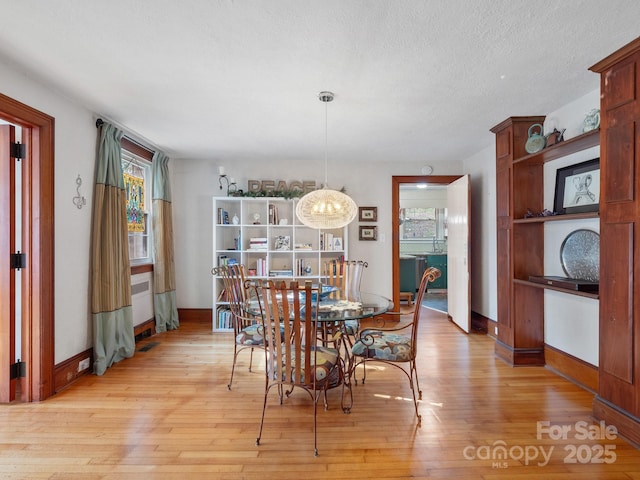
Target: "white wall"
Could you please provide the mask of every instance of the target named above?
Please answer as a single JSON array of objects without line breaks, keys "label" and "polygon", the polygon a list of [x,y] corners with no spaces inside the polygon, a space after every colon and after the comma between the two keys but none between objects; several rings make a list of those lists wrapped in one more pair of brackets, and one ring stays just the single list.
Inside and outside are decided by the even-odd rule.
[{"label": "white wall", "polygon": [[[220,191],[218,183],[218,165],[224,165],[226,174],[235,179],[241,189],[246,189],[247,180],[315,180],[319,185],[323,180],[323,172],[318,171],[318,161],[301,161],[286,165],[270,165],[258,160],[247,159],[240,165],[230,165],[216,160],[206,161],[183,160],[175,162],[173,200],[176,249],[177,301],[179,308],[212,308],[212,284],[210,271],[213,264],[212,240],[213,214],[211,197],[226,193]],[[369,266],[363,277],[362,285],[363,289],[392,297],[391,191],[393,175],[420,175],[421,164],[386,163],[373,165],[366,162],[356,162],[333,169],[329,160],[329,186],[338,189],[344,186],[359,206],[378,206],[378,241],[358,241],[358,220],[348,226],[349,258],[367,261]],[[435,168],[433,175],[462,174],[462,162],[442,165],[429,161]]]},{"label": "white wall", "polygon": [[[55,241],[55,292],[55,358],[56,364],[92,346],[92,331],[90,325],[88,289],[90,231],[91,221],[91,202],[93,190],[96,136],[95,120],[92,113],[17,71],[13,65],[3,63],[0,59],[0,82],[3,94],[43,112],[55,118]],[[81,193],[87,198],[87,205],[80,210],[71,202],[76,193],[76,179],[79,174],[82,179]]]},{"label": "white wall", "polygon": [[[568,353],[593,365],[598,366],[599,338],[599,301],[592,299],[553,291],[545,289],[544,300],[545,317],[544,338],[546,344]],[[565,276],[560,259],[560,249],[563,241],[569,233],[577,229],[584,228],[599,232],[599,218],[598,219],[545,222],[545,259],[544,270],[546,275]],[[597,89],[549,114],[545,122],[545,132],[551,132],[554,126],[559,129],[566,128],[565,139],[571,138],[581,133],[585,116],[592,109],[599,108],[600,93]],[[544,168],[544,207],[553,211],[556,174],[556,169],[600,157],[600,147],[594,147],[546,164]]]},{"label": "white wall", "polygon": [[488,127],[487,134],[491,141],[491,146],[484,149],[464,161],[464,172],[470,175],[471,185],[471,209],[470,220],[471,250],[470,254],[471,276],[471,310],[493,320],[497,320],[497,287],[496,228],[496,186],[495,173],[496,169],[494,137]]}]

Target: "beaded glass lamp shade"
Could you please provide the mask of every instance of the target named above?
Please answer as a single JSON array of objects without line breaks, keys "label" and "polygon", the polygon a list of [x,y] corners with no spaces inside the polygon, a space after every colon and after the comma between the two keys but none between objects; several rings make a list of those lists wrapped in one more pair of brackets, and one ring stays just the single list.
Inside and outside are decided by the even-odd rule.
[{"label": "beaded glass lamp shade", "polygon": [[305,225],[312,228],[321,229],[326,229],[341,228],[350,223],[354,220],[357,214],[357,205],[349,196],[341,192],[326,187],[321,189],[310,192],[301,198],[296,207],[296,214],[299,220]]}]

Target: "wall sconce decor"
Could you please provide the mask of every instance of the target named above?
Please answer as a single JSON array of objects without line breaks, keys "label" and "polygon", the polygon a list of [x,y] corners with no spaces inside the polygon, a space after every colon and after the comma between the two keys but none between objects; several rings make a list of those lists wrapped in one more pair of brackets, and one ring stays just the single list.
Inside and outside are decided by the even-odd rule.
[{"label": "wall sconce decor", "polygon": [[220,191],[226,186],[226,195],[228,196],[238,191],[237,186],[234,179],[227,176],[224,172],[224,167],[220,165],[219,170],[219,179]]},{"label": "wall sconce decor", "polygon": [[85,197],[81,195],[80,191],[80,187],[82,184],[82,180],[79,174],[76,179],[77,190],[77,194],[72,200],[74,204],[79,209],[81,209],[85,204],[86,206],[86,201]]}]

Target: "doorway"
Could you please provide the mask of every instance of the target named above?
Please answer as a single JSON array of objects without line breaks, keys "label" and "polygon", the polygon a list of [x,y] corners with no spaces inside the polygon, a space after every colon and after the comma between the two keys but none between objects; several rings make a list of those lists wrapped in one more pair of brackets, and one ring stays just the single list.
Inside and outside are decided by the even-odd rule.
[{"label": "doorway", "polygon": [[[447,203],[451,202],[451,192],[454,185],[463,184],[463,186],[468,184],[468,176],[461,175],[449,176],[423,176],[392,176],[392,183],[392,230],[393,234],[392,251],[393,300],[395,305],[400,306],[401,262],[401,249],[400,234],[401,210],[400,195],[401,187],[414,186],[420,184],[447,188]],[[449,305],[451,299],[447,299],[447,310],[449,318],[459,325],[464,331],[468,331],[470,323],[470,302],[468,296],[460,296],[458,292],[469,293],[468,281],[468,272],[463,272],[460,265],[468,266],[466,252],[462,256],[462,260],[457,251],[452,253],[452,259],[455,269],[454,273],[461,283],[455,290],[456,295],[454,299],[455,305]],[[468,204],[468,192],[464,192],[457,189],[453,195],[459,197],[466,196],[461,202],[453,202]],[[462,243],[466,248],[468,244],[468,231]],[[460,219],[457,210],[454,215],[456,219]],[[460,307],[460,301],[466,305]],[[465,315],[465,309],[469,314]]]},{"label": "doorway", "polygon": [[400,184],[399,240],[400,244],[400,286],[401,298],[409,299],[411,295],[415,297],[423,273],[428,266],[436,267],[441,271],[441,275],[435,282],[430,284],[428,290],[424,294],[422,305],[446,314],[448,310],[447,293],[447,245],[448,239],[447,216],[447,185],[421,184]]},{"label": "doorway", "polygon": [[[20,269],[20,296],[15,300],[15,272],[6,261],[0,263],[0,403],[6,403],[17,400],[25,402],[40,401],[52,396],[55,390],[54,379],[54,198],[54,119],[47,115],[0,93],[0,118],[11,124],[20,127],[23,150],[19,155],[11,146],[12,140],[9,133],[0,143],[0,181],[2,189],[6,192],[14,190],[12,170],[16,161],[21,163],[22,178],[20,187],[21,193],[17,200],[10,194],[0,196],[0,244],[4,258],[9,258],[13,245],[12,231],[14,227],[15,203],[19,203],[22,219],[21,252],[26,258]],[[16,368],[14,311],[16,302],[20,302],[21,318],[20,322],[21,338],[20,344],[21,362]]]}]

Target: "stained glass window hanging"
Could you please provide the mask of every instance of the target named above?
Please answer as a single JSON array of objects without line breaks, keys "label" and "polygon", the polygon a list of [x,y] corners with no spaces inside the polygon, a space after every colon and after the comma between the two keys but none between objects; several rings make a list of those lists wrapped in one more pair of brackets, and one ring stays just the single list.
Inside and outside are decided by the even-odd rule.
[{"label": "stained glass window hanging", "polygon": [[144,177],[135,176],[127,173],[123,173],[123,177],[127,201],[126,207],[128,230],[130,232],[145,232],[144,212],[145,196],[144,181]]}]

